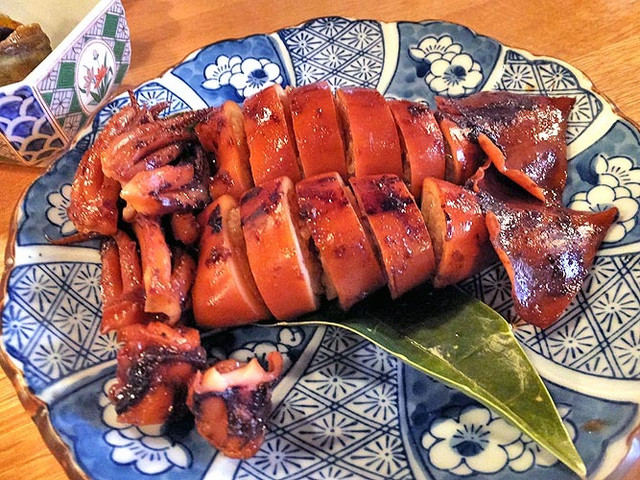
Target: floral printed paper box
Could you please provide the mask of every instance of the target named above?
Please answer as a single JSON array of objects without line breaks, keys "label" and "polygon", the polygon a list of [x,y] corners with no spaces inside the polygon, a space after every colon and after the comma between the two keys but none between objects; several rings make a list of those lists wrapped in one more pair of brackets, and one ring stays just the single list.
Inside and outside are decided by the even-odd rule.
[{"label": "floral printed paper box", "polygon": [[117,88],[128,70],[131,52],[128,28],[123,7],[120,0],[62,0],[49,4],[38,14],[41,18],[35,18],[29,0],[18,0],[9,6],[7,13],[22,24],[39,23],[51,40],[52,52],[23,80],[0,88],[0,161],[38,166],[46,165],[59,156],[95,110],[99,108]]}]

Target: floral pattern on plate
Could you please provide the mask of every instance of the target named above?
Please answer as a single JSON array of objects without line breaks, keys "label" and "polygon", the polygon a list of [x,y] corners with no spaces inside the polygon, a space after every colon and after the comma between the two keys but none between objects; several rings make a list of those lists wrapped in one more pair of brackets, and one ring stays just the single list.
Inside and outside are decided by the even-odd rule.
[{"label": "floral pattern on plate", "polygon": [[133,464],[136,470],[147,475],[157,475],[173,469],[188,469],[192,460],[190,451],[183,444],[174,441],[163,435],[163,425],[153,425],[141,427],[118,422],[114,406],[108,398],[110,388],[115,383],[115,379],[111,379],[104,383],[103,392],[98,403],[103,407],[102,421],[110,428],[104,435],[105,443],[112,447],[111,456],[112,461],[121,465],[128,465]]},{"label": "floral pattern on plate", "polygon": [[268,87],[275,84],[281,84],[283,80],[279,66],[266,58],[259,59],[250,57],[243,59],[237,55],[230,58],[225,55],[220,55],[214,63],[207,65],[204,72],[205,81],[202,82],[203,89],[216,90],[224,86],[229,85],[233,87],[239,97],[247,98]]},{"label": "floral pattern on plate", "polygon": [[612,243],[620,241],[637,225],[640,197],[640,167],[635,166],[633,160],[625,156],[608,157],[603,154],[599,154],[591,160],[591,172],[599,177],[597,185],[584,192],[580,192],[574,195],[569,206],[576,210],[596,212],[601,211],[613,206],[618,209],[619,215],[614,224],[607,233],[604,241]]},{"label": "floral pattern on plate", "polygon": [[464,52],[461,44],[455,43],[450,35],[444,35],[439,37],[431,35],[424,38],[415,46],[409,49],[409,54],[414,61],[418,62],[417,75],[425,77],[425,81],[429,87],[435,94],[452,97],[458,97],[473,93],[483,80],[482,67],[468,53]]},{"label": "floral pattern on plate", "polygon": [[47,197],[47,201],[50,206],[46,211],[46,216],[50,223],[57,225],[60,229],[60,234],[63,236],[71,235],[77,231],[67,214],[67,210],[70,205],[71,184],[67,184],[62,185],[59,191],[50,193]]},{"label": "floral pattern on plate", "polygon": [[[557,459],[542,449],[529,437],[523,434],[519,430],[498,417],[485,407],[472,405],[463,409],[454,417],[442,417],[435,419],[422,438],[422,447],[429,451],[429,460],[438,470],[445,470],[461,477],[479,474],[492,474],[509,467],[512,471],[523,472],[531,469],[534,465],[548,467],[557,463]],[[571,409],[558,403],[558,408],[571,438],[575,441],[576,435],[575,428],[568,418]]]}]

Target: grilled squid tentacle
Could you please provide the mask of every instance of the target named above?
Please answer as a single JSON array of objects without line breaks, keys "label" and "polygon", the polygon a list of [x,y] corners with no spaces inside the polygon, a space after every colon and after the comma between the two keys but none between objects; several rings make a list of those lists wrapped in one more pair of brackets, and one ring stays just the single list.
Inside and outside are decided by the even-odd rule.
[{"label": "grilled squid tentacle", "polygon": [[180,299],[171,287],[172,256],[162,228],[159,219],[137,215],[133,225],[140,246],[143,274],[144,289],[146,294],[145,311],[165,314],[168,318],[170,323],[175,323],[179,320],[181,313]]},{"label": "grilled squid tentacle", "polygon": [[196,271],[196,264],[193,258],[185,251],[177,247],[173,253],[174,260],[171,276],[171,288],[177,296],[182,310],[185,310],[188,302],[190,302],[189,292],[194,282]]},{"label": "grilled squid tentacle", "polygon": [[271,387],[283,372],[283,358],[279,352],[273,350],[267,357],[269,368],[265,371],[255,358],[247,363],[229,359],[221,361],[203,373],[198,372],[190,383],[187,404],[195,416],[198,432],[227,457],[244,459],[249,458],[257,452],[262,444],[266,433],[267,421],[271,411]]},{"label": "grilled squid tentacle", "polygon": [[119,421],[139,425],[163,423],[171,417],[186,414],[185,401],[189,382],[196,371],[206,366],[206,352],[200,345],[200,338],[197,330],[181,326],[172,328],[165,324],[157,322],[152,322],[147,325],[133,325],[126,327],[119,332],[118,339],[123,345],[118,354],[116,375],[117,381],[110,391],[110,397],[115,406]]},{"label": "grilled squid tentacle", "polygon": [[124,219],[129,221],[138,213],[151,216],[158,216],[170,213],[204,207],[210,198],[208,190],[209,174],[208,163],[201,148],[195,147],[190,159],[182,161],[177,165],[166,165],[150,170],[143,170],[139,172],[123,185],[121,196],[127,203]]},{"label": "grilled squid tentacle", "polygon": [[158,196],[161,192],[180,189],[193,180],[194,172],[194,165],[186,164],[176,166],[172,166],[168,165],[151,171],[143,171],[135,175],[131,181],[124,185],[121,195],[134,210],[144,215],[155,215],[163,205]]},{"label": "grilled squid tentacle", "polygon": [[101,277],[101,285],[103,308],[107,308],[116,298],[122,294],[123,286],[120,265],[120,256],[118,247],[116,243],[112,238],[108,238],[103,243],[101,249],[102,272]]},{"label": "grilled squid tentacle", "polygon": [[129,92],[131,104],[124,107],[111,118],[93,144],[85,153],[80,162],[73,181],[68,212],[69,217],[78,231],[79,235],[52,242],[56,244],[67,244],[86,240],[88,235],[113,235],[117,232],[118,211],[117,204],[120,191],[120,184],[115,180],[104,175],[102,162],[103,156],[111,147],[115,139],[132,129],[142,124],[154,121],[162,110],[166,108],[167,104],[163,102],[149,108],[139,106],[133,92]]},{"label": "grilled squid tentacle", "polygon": [[117,114],[113,116],[92,146],[86,151],[79,164],[72,185],[68,210],[68,216],[78,231],[83,234],[94,232],[104,235],[111,235],[116,232],[118,215],[117,202],[120,189],[119,183],[104,176],[101,163],[101,155],[113,138],[125,130],[130,124],[139,120],[139,107],[135,104],[123,108]]},{"label": "grilled squid tentacle", "polygon": [[101,327],[103,333],[113,330],[119,331],[127,325],[148,323],[153,317],[144,311],[145,293],[142,284],[142,274],[139,255],[137,251],[137,244],[122,231],[117,231],[113,238],[107,239],[103,244],[101,252],[103,266],[101,284],[103,303],[103,313]]},{"label": "grilled squid tentacle", "polygon": [[132,178],[140,172],[152,170],[165,166],[177,159],[184,147],[184,142],[177,142],[161,148],[146,157],[132,167],[130,171]]},{"label": "grilled squid tentacle", "polygon": [[170,145],[180,142],[195,140],[196,136],[192,127],[196,124],[206,119],[211,114],[212,110],[200,110],[186,112],[178,115],[141,124],[128,129],[111,141],[101,154],[102,168],[105,176],[117,180],[121,183],[127,183],[141,167],[136,167],[137,164],[156,152]]},{"label": "grilled squid tentacle", "polygon": [[142,266],[142,282],[144,286],[145,298],[144,308],[145,312],[166,316],[167,323],[174,325],[179,321],[188,304],[188,294],[194,282],[196,265],[191,256],[181,249],[175,249],[173,253],[167,244],[163,229],[158,218],[137,215],[133,225],[140,247]]}]

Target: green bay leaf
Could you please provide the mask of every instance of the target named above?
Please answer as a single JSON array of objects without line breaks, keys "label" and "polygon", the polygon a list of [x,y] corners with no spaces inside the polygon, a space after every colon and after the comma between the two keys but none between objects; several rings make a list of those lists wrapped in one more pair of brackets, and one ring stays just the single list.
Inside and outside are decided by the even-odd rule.
[{"label": "green bay leaf", "polygon": [[401,360],[430,376],[462,392],[498,413],[538,443],[581,477],[586,476],[586,468],[565,428],[549,392],[512,333],[510,325],[496,312],[482,302],[454,287],[437,290],[422,286],[392,302],[387,294],[379,292],[344,313],[333,301],[316,312],[288,322],[277,322],[269,325],[324,325],[341,327],[360,335]]}]

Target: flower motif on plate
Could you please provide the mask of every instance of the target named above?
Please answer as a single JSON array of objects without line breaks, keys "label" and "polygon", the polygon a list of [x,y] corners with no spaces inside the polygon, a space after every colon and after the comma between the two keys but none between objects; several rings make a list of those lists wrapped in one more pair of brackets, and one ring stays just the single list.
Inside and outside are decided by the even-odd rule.
[{"label": "flower motif on plate", "polygon": [[625,338],[619,338],[613,343],[612,348],[621,367],[627,374],[629,376],[637,376],[640,371],[640,328],[636,328],[635,330],[631,330]]},{"label": "flower motif on plate", "polygon": [[592,173],[597,175],[598,183],[585,192],[579,192],[573,195],[569,206],[575,210],[596,212],[604,210],[612,206],[618,207],[619,215],[615,222],[608,232],[604,241],[611,243],[620,241],[632,230],[636,227],[638,220],[640,189],[640,168],[636,167],[631,159],[625,156],[615,156],[609,157],[603,154],[598,154],[591,161],[590,168]]},{"label": "flower motif on plate", "polygon": [[397,417],[398,411],[397,403],[398,399],[397,387],[389,383],[382,383],[367,391],[347,404],[347,408],[360,412],[367,416],[382,424],[390,423]]},{"label": "flower motif on plate", "polygon": [[460,476],[465,476],[481,473],[486,474],[495,473],[505,468],[511,458],[522,452],[522,446],[518,449],[517,441],[521,435],[519,431],[500,418],[493,416],[489,409],[473,405],[462,410],[458,417],[449,418],[445,417],[436,419],[422,438],[422,446],[429,451],[429,460],[437,469],[449,471]]},{"label": "flower motif on plate", "polygon": [[71,184],[64,184],[59,191],[50,193],[47,197],[47,201],[50,206],[46,212],[47,219],[53,224],[59,227],[62,235],[66,236],[76,232],[76,229],[67,214],[67,209],[70,204]]},{"label": "flower motif on plate", "polygon": [[205,89],[216,90],[224,86],[232,86],[240,97],[247,98],[268,87],[275,84],[281,84],[283,80],[279,66],[268,59],[251,57],[243,59],[237,55],[230,57],[220,54],[214,63],[207,65],[204,71],[205,81],[201,84]]},{"label": "flower motif on plate", "polygon": [[229,81],[232,75],[232,69],[234,66],[242,63],[242,58],[236,55],[231,57],[224,55],[219,55],[214,63],[210,64],[204,69],[204,75],[206,79],[202,84],[203,87],[208,89],[215,90],[221,88],[222,86],[229,85]]},{"label": "flower motif on plate", "polygon": [[2,334],[5,344],[15,350],[19,351],[23,349],[37,330],[38,324],[33,318],[13,303],[6,307],[2,324]]},{"label": "flower motif on plate", "polygon": [[421,39],[417,45],[409,48],[409,56],[418,63],[417,72],[418,76],[424,76],[425,81],[431,90],[437,94],[453,97],[459,97],[473,93],[483,80],[482,66],[468,54],[464,52],[461,44],[455,43],[450,35],[435,36],[431,35]]},{"label": "flower motif on plate", "polygon": [[38,344],[33,353],[31,360],[34,366],[44,374],[53,379],[58,379],[67,375],[72,372],[77,359],[77,354],[71,347],[54,336],[50,335],[45,338],[42,342]]},{"label": "flower motif on plate", "polygon": [[255,456],[246,461],[257,471],[266,473],[271,478],[290,478],[300,471],[309,467],[315,463],[317,463],[319,459],[306,450],[287,440],[283,437],[270,437],[265,442],[260,450]]},{"label": "flower motif on plate", "polygon": [[380,87],[385,55],[384,38],[380,23],[373,21],[353,21],[342,18],[333,17],[314,19],[298,27],[286,29],[279,32],[279,37],[284,43],[291,59],[297,85],[303,85],[319,81],[326,81],[333,89],[348,86],[361,86],[371,88]]},{"label": "flower motif on plate", "polygon": [[115,463],[123,465],[133,464],[138,472],[148,475],[157,475],[176,468],[181,469],[190,468],[192,461],[192,455],[188,448],[162,434],[162,425],[154,425],[139,427],[118,422],[115,408],[108,398],[108,392],[116,379],[111,379],[104,384],[103,392],[100,398],[100,405],[103,409],[102,420],[107,426],[111,427],[104,435],[104,440],[111,448],[111,458]]},{"label": "flower motif on plate", "polygon": [[[278,334],[277,343],[269,341],[256,342],[256,341],[246,343],[240,348],[235,350],[229,354],[229,358],[232,358],[241,362],[247,362],[253,358],[257,358],[264,363],[268,354],[273,351],[277,351],[283,356],[285,372],[291,364],[290,349],[297,347],[304,339],[304,333],[298,328],[291,328],[285,327],[280,330]],[[223,351],[219,350],[219,347],[213,347],[219,351],[209,352],[216,358],[222,359],[227,358]]]},{"label": "flower motif on plate", "polygon": [[404,448],[401,439],[394,435],[382,435],[371,440],[365,445],[348,456],[349,460],[359,467],[382,476],[382,478],[402,478],[408,473],[406,467],[407,460]]},{"label": "flower motif on plate", "polygon": [[[535,466],[551,466],[558,462],[551,454],[541,448],[530,438],[485,407],[476,405],[470,405],[459,412],[458,416],[443,416],[434,420],[422,438],[422,446],[429,451],[428,460],[438,469],[448,471],[460,477],[481,474],[494,474],[508,467],[515,471],[522,472]],[[568,420],[570,409],[565,406],[559,406],[559,410],[570,436],[575,440],[576,434],[575,426]]]}]

